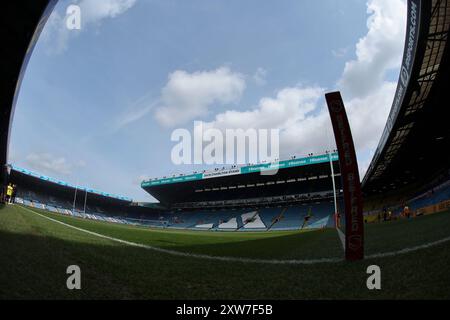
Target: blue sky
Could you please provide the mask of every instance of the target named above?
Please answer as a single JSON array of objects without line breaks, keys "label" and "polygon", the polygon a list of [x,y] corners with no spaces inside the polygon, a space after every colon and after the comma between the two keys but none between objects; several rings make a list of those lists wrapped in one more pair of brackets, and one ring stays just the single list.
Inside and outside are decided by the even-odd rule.
[{"label": "blue sky", "polygon": [[[174,128],[192,129],[194,120],[201,120],[220,129],[232,127],[253,128],[279,128],[281,133],[281,155],[305,155],[311,152],[322,152],[332,144],[331,129],[323,98],[324,92],[337,89],[341,90],[347,105],[362,172],[368,165],[385,123],[395,89],[404,41],[406,7],[403,0],[242,1],[218,0],[82,0],[78,1],[60,1],[44,29],[31,57],[22,85],[16,107],[8,160],[16,165],[66,181],[146,201],[152,200],[139,186],[141,179],[195,170],[191,165],[176,166],[170,161],[171,150],[175,143],[169,139]],[[74,3],[81,7],[81,30],[68,30],[65,26],[65,13],[67,6]]]}]

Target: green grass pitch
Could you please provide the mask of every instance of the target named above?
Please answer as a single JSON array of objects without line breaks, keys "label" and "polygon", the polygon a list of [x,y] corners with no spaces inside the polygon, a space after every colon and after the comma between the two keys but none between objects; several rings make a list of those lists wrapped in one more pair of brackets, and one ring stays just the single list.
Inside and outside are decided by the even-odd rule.
[{"label": "green grass pitch", "polygon": [[[295,264],[272,264],[255,262],[214,260],[167,254],[112,241],[65,226],[41,217],[18,205],[0,208],[0,299],[105,299],[109,298],[128,299],[394,299],[450,298],[450,273],[447,266],[450,261],[450,242],[444,242],[431,247],[383,258],[373,258],[351,263],[345,261],[305,265]],[[31,210],[80,228],[123,240],[186,253],[212,256],[278,260],[334,258],[342,258],[343,252],[336,231],[332,229],[304,232],[223,232],[159,230],[72,218],[36,209]],[[366,226],[366,255],[385,252],[392,252],[436,241],[450,237],[450,211],[409,220],[403,220]],[[74,264],[79,265],[82,273],[82,290],[67,290],[66,285],[66,267]],[[366,267],[373,264],[380,265],[382,290],[368,290],[366,286]]]}]

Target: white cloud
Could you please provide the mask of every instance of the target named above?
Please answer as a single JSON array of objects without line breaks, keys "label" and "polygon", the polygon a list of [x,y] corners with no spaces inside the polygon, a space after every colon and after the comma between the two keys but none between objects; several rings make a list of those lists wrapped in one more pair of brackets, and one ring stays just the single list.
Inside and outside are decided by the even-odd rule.
[{"label": "white cloud", "polygon": [[[256,108],[248,111],[229,111],[216,115],[215,120],[206,124],[206,127],[214,127],[223,131],[228,128],[280,129],[280,156],[285,158],[291,155],[305,155],[310,152],[321,153],[328,149],[335,149],[335,143],[328,111],[320,102],[325,92],[324,88],[316,87],[297,87],[281,89],[274,98],[262,98]],[[358,153],[363,155],[371,152],[376,146],[381,136],[396,87],[395,83],[386,82],[371,94],[363,98],[356,98],[346,101],[346,107]]]},{"label": "white cloud", "polygon": [[381,137],[382,132],[386,123],[388,115],[393,99],[397,84],[394,82],[383,82],[380,86],[368,95],[360,98],[354,98],[347,101],[346,106],[349,116],[351,127],[355,142],[356,147],[360,152],[374,149]]},{"label": "white cloud", "polygon": [[182,70],[178,70],[170,74],[168,82],[162,90],[161,97],[161,106],[158,107],[155,113],[155,117],[159,123],[165,126],[171,127],[182,124],[195,118],[207,114],[211,105],[216,104],[221,104],[221,105],[238,102],[245,88],[245,83],[244,76],[239,73],[233,73],[228,67],[221,67],[215,70],[190,73]]},{"label": "white cloud", "polygon": [[260,86],[262,86],[266,84],[267,69],[266,71],[263,67],[259,67],[256,71],[254,75],[253,74],[253,79],[256,84]]},{"label": "white cloud", "polygon": [[87,29],[92,25],[98,25],[105,19],[110,18],[114,18],[122,14],[132,7],[136,2],[136,0],[82,0],[71,3],[80,6],[81,18],[81,30],[69,30],[66,26],[66,11],[59,13],[56,9],[52,12],[45,26],[41,35],[42,41],[47,44],[47,52],[51,54],[58,54],[64,52],[68,47],[68,43],[71,37],[75,36]]},{"label": "white cloud", "polygon": [[281,89],[277,92],[275,97],[265,97],[260,100],[257,106],[250,110],[246,111],[238,111],[230,110],[216,115],[214,121],[205,124],[205,128],[216,128],[223,131],[227,129],[239,128],[246,129],[279,129],[280,137],[280,156],[284,158],[290,155],[302,153],[305,154],[310,152],[323,151],[326,145],[327,139],[325,131],[328,119],[329,118],[326,113],[320,111],[319,102],[325,93],[325,89],[317,87],[290,87]]},{"label": "white cloud", "polygon": [[[380,138],[391,106],[397,83],[385,81],[386,71],[398,67],[401,61],[401,54],[404,44],[404,30],[406,8],[403,0],[370,0],[368,4],[368,31],[366,36],[360,39],[356,47],[356,60],[347,62],[346,66],[338,85],[342,90],[352,131],[362,167],[362,173],[366,170],[372,153]],[[336,148],[328,111],[324,104],[320,104],[320,99],[325,92],[323,88],[317,87],[294,87],[282,89],[278,92],[275,98],[262,98],[256,107],[247,111],[228,111],[216,115],[215,120],[208,125],[221,129],[230,128],[280,128],[280,156],[285,157],[290,155],[322,152],[326,149]]]},{"label": "white cloud", "polygon": [[[48,53],[53,54],[57,54],[65,51],[68,46],[68,42],[70,34],[69,30],[65,27],[65,18],[58,11],[54,10],[49,17],[41,34],[40,38],[47,46],[46,48]],[[75,33],[78,31],[72,31]]]},{"label": "white cloud", "polygon": [[[371,153],[376,146],[379,140],[387,118],[389,110],[396,87],[395,83],[386,82],[379,88],[369,95],[363,98],[355,98],[346,101],[346,107],[356,148],[358,154],[363,156]],[[281,153],[286,156],[299,153],[322,152],[326,149],[331,149],[335,148],[334,136],[333,136],[331,123],[327,108],[319,106],[316,106],[317,113],[302,120],[297,122],[292,126],[281,132],[282,134],[280,141]]]},{"label": "white cloud", "polygon": [[342,58],[346,56],[349,50],[349,47],[343,47],[338,49],[332,50],[332,55],[337,58]]},{"label": "white cloud", "polygon": [[366,35],[357,42],[356,47],[356,59],[347,62],[342,76],[337,85],[347,97],[362,97],[366,96],[381,86],[387,71],[398,67],[401,60],[404,46],[404,38],[406,26],[406,4],[404,0],[370,0],[367,5],[367,11],[370,15],[367,21],[368,31]]},{"label": "white cloud", "polygon": [[92,23],[96,23],[106,18],[113,18],[125,12],[132,7],[133,7],[137,0],[82,0],[78,3],[81,9],[82,16],[82,20],[85,25]]},{"label": "white cloud", "polygon": [[323,89],[318,87],[289,87],[278,91],[275,98],[267,97],[262,98],[254,109],[247,111],[240,111],[230,110],[216,115],[215,120],[207,125],[221,129],[234,128],[263,128],[267,129],[274,128],[278,128],[283,129],[291,126],[306,118],[308,113],[312,111],[316,108],[317,102],[323,94]]},{"label": "white cloud", "polygon": [[113,127],[114,131],[120,129],[129,125],[143,118],[153,110],[157,103],[157,101],[152,101],[152,93],[148,92],[139,98],[130,105],[126,107],[124,112],[119,115],[114,122]]},{"label": "white cloud", "polygon": [[127,113],[122,117],[118,120],[118,125],[117,123],[118,128],[121,128],[139,120],[149,113],[153,108],[153,105],[148,105],[148,106],[138,109],[132,111]]},{"label": "white cloud", "polygon": [[72,170],[78,167],[83,167],[87,164],[84,161],[80,160],[74,162],[70,162],[64,157],[57,157],[51,154],[47,153],[31,153],[27,155],[25,160],[30,167],[31,168],[39,172],[43,172],[49,174],[55,174],[68,175],[72,173]]}]

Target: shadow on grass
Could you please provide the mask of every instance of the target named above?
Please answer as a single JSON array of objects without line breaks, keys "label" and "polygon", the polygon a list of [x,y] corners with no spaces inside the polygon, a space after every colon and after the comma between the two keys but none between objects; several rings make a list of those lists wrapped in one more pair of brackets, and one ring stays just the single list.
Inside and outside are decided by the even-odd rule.
[{"label": "shadow on grass", "polygon": [[50,214],[40,210],[41,213],[68,224],[115,238],[182,252],[218,256],[265,259],[310,259],[343,258],[343,251],[335,229],[326,229],[314,231],[280,234],[261,233],[261,237],[246,237],[244,233],[238,232],[211,232],[207,235],[203,232],[198,234],[192,233],[187,234],[167,232],[154,232],[150,229],[136,228],[121,225]]},{"label": "shadow on grass", "polygon": [[450,236],[450,211],[409,219],[404,219],[395,221],[378,223],[366,225],[365,234],[366,254],[370,254],[384,252],[395,251],[410,247],[421,245],[443,239]]},{"label": "shadow on grass", "polygon": [[211,243],[187,245],[178,245],[174,250],[185,252],[222,256],[262,259],[304,259],[343,258],[343,251],[340,244],[335,230],[331,229],[317,231],[291,234],[272,237],[243,240],[220,243]]},{"label": "shadow on grass", "polygon": [[[214,261],[183,257],[179,257],[113,243],[99,239],[97,244],[87,243],[93,239],[87,236],[86,243],[45,236],[22,234],[0,231],[0,299],[199,299],[344,299],[367,298],[449,298],[450,277],[446,267],[450,257],[450,245],[442,246],[392,259],[384,259],[367,262],[306,265],[273,265],[249,263]],[[375,262],[382,267],[383,277],[383,290],[375,292],[366,289],[366,266]],[[71,291],[66,288],[66,267],[74,264],[81,267],[82,290]]]},{"label": "shadow on grass", "polygon": [[[127,227],[120,225],[68,217],[55,216],[55,218],[88,230],[130,241],[190,253],[248,258],[271,259],[306,259],[339,258],[343,257],[343,251],[335,229],[328,229],[309,232],[281,234],[269,237],[247,238],[242,238],[242,233],[232,232],[223,233],[223,237],[220,237],[221,232],[210,232],[211,237],[203,232],[199,233],[199,237],[192,233],[188,234],[155,231],[148,229]],[[392,252],[436,241],[450,236],[450,211],[412,219],[365,225],[365,255],[388,252]],[[228,237],[235,234],[237,237]],[[270,235],[267,231],[264,235]]]}]

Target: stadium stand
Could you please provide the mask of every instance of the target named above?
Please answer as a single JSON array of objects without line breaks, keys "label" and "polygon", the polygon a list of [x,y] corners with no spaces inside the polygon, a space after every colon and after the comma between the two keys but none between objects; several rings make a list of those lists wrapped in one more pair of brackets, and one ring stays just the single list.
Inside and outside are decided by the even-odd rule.
[{"label": "stadium stand", "polygon": [[[332,197],[329,155],[308,156],[304,158],[281,161],[278,173],[274,176],[259,174],[274,164],[264,164],[218,169],[213,171],[161,178],[156,178],[142,182],[142,187],[161,202],[156,205],[133,203],[130,199],[120,198],[85,188],[80,189],[82,195],[74,200],[74,187],[69,185],[22,172],[6,165],[9,130],[16,97],[26,65],[39,34],[56,1],[41,1],[35,0],[24,8],[8,4],[10,13],[5,20],[27,17],[25,25],[3,37],[5,46],[10,54],[2,74],[13,80],[3,87],[1,97],[4,108],[0,118],[2,131],[0,144],[1,175],[3,187],[8,181],[17,184],[16,202],[22,204],[55,212],[104,221],[145,225],[153,227],[222,230],[225,225],[240,230],[252,230],[251,226],[264,224],[267,230],[318,228],[331,225],[330,215],[335,211],[331,201]],[[397,89],[385,129],[374,156],[363,180],[366,217],[372,216],[384,208],[391,210],[398,216],[406,204],[417,214],[426,214],[438,211],[448,206],[449,193],[448,189],[450,154],[450,134],[448,123],[450,111],[446,104],[450,79],[450,70],[448,34],[450,27],[450,0],[408,0],[408,17],[404,56]],[[332,163],[334,170],[338,198],[341,192],[339,168],[337,158],[333,155]],[[88,200],[84,206],[83,192]]]},{"label": "stadium stand", "polygon": [[416,197],[408,201],[407,204],[412,208],[410,209],[416,210],[438,204],[449,199],[450,199],[450,180],[436,187],[431,189],[425,193],[423,193]]},{"label": "stadium stand", "polygon": [[258,211],[250,211],[252,212],[248,212],[241,215],[241,219],[243,223],[241,230],[243,229],[248,230],[252,229],[253,230],[262,230],[262,229],[266,230],[268,228],[267,227],[263,222],[260,216],[259,215]]},{"label": "stadium stand", "polygon": [[222,230],[234,230],[238,229],[238,226],[237,217],[230,217],[230,218],[221,223],[217,226],[217,229]]},{"label": "stadium stand", "polygon": [[382,207],[378,207],[365,213],[367,222],[375,222],[379,220],[383,221],[383,211],[391,211],[391,218],[396,219],[402,217],[406,206],[410,209],[413,216],[435,213],[444,211],[450,209],[450,179],[440,184],[431,188],[424,192],[417,193],[411,198],[404,197],[399,200],[397,197],[391,198],[382,202]]},{"label": "stadium stand", "polygon": [[304,218],[305,213],[301,207],[291,207],[287,208],[284,208],[278,217],[276,217],[276,222],[272,225],[271,230],[287,230],[300,229]]},{"label": "stadium stand", "polygon": [[[17,186],[16,202],[25,205],[75,217],[100,221],[129,224],[160,228],[225,231],[257,231],[280,230],[297,230],[303,228],[322,228],[334,213],[332,187],[329,157],[321,155],[311,158],[316,163],[300,166],[294,165],[281,170],[274,176],[267,176],[253,173],[233,175],[229,181],[225,175],[217,178],[199,179],[193,184],[196,189],[207,189],[203,183],[223,183],[217,189],[234,184],[247,186],[240,188],[239,199],[229,198],[228,194],[224,197],[222,193],[210,193],[210,201],[204,202],[202,197],[190,199],[201,201],[177,202],[179,198],[171,199],[165,203],[156,204],[136,203],[128,198],[73,185],[23,169],[10,166],[10,178]],[[168,184],[169,193],[179,194],[173,191],[182,186],[182,182]],[[288,183],[289,183],[290,195],[282,195]],[[261,197],[254,198],[255,191],[260,188],[265,192],[257,192]],[[249,176],[255,183],[247,188]],[[311,213],[310,219],[306,224],[305,217]],[[334,158],[332,163],[335,167],[338,159]],[[215,199],[214,195],[220,195],[220,200]],[[295,189],[302,193],[295,194]],[[335,178],[338,185],[338,174]],[[283,190],[277,190],[277,185]],[[274,190],[274,194],[267,191]]]},{"label": "stadium stand", "polygon": [[[365,199],[366,215],[370,216],[386,207],[391,208],[398,213],[401,207],[410,202],[411,207],[417,209],[433,202],[431,198],[411,201],[419,195],[427,193],[449,179],[450,175],[450,134],[448,122],[450,111],[448,107],[448,91],[450,80],[450,67],[448,35],[450,31],[450,1],[441,1],[437,0],[427,1],[409,0],[408,5],[407,29],[404,54],[397,89],[384,131],[369,167],[364,177],[362,184]],[[448,195],[444,191],[438,200],[448,199]]]}]

